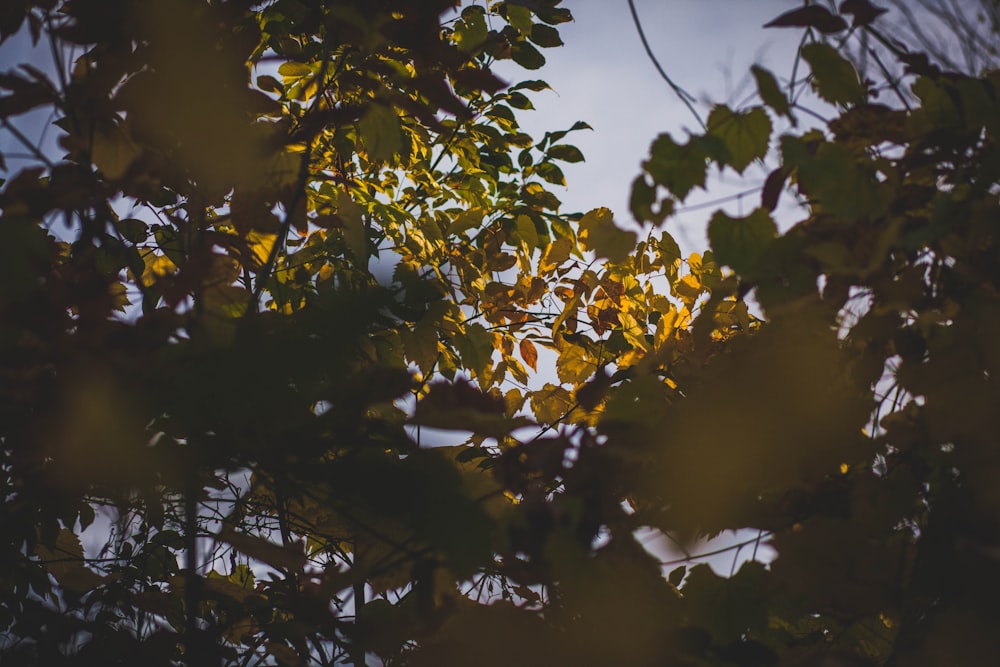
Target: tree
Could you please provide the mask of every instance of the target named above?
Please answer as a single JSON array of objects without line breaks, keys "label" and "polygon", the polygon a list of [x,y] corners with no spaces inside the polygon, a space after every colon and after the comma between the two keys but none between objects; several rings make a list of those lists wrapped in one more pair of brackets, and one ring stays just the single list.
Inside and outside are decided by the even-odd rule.
[{"label": "tree", "polygon": [[[547,84],[533,79],[505,87],[490,71],[498,58],[537,70],[570,13],[556,0],[503,2],[451,11],[453,2],[117,2],[36,0],[0,9],[0,40],[23,29],[52,47],[54,74],[27,63],[0,76],[0,122],[34,156],[0,190],[4,507],[0,620],[5,664],[465,664],[896,664],[989,664],[995,654],[997,521],[994,371],[998,321],[996,257],[998,75],[942,73],[927,57],[883,36],[875,6],[849,0],[835,13],[807,2],[770,25],[806,29],[799,55],[830,117],[821,128],[799,129],[805,83],[754,67],[761,104],[712,108],[702,133],[656,138],[631,195],[641,234],[618,227],[608,209],[565,215],[548,185],[565,183],[559,164],[584,158],[565,138],[584,123],[534,139],[520,131],[516,117]],[[716,212],[708,228],[711,250],[684,258],[663,223],[714,167],[738,172],[768,158],[775,126],[787,127],[758,209],[743,218]],[[770,567],[750,560],[726,578],[693,556],[667,571],[634,537],[639,528],[656,528],[682,545],[725,530],[753,528],[779,552]],[[905,81],[865,81],[839,50],[855,38],[879,41],[909,72]],[[52,156],[30,139],[20,120],[39,110],[54,114],[64,155]],[[770,213],[788,188],[802,199],[804,219],[781,235]],[[471,435],[461,446],[421,446],[427,427]],[[528,376],[547,359],[555,359],[555,382]],[[750,294],[767,318],[751,315]],[[899,103],[875,103],[884,90]]]}]

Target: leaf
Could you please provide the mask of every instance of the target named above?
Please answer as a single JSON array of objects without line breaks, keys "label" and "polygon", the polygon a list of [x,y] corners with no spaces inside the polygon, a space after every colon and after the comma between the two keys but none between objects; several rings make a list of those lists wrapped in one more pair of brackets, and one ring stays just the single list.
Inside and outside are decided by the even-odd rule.
[{"label": "leaf", "polygon": [[532,20],[532,14],[529,8],[513,2],[508,2],[504,4],[504,10],[508,23],[512,26],[516,28],[521,35],[526,35],[530,33],[534,24]]},{"label": "leaf", "polygon": [[549,158],[571,163],[582,162],[586,159],[580,150],[575,146],[564,144],[557,144],[549,147],[546,153]]},{"label": "leaf", "polygon": [[144,221],[133,218],[124,218],[119,220],[115,223],[115,227],[123,238],[133,243],[140,243],[146,240],[148,236],[148,225]]},{"label": "leaf", "polygon": [[464,366],[478,377],[486,377],[492,364],[492,359],[494,351],[494,341],[493,334],[480,324],[474,322],[466,324],[464,334],[457,338],[456,345],[461,355]]},{"label": "leaf", "polygon": [[824,7],[817,5],[810,5],[785,12],[762,27],[802,27],[813,28],[824,34],[832,34],[846,30],[848,26],[844,19],[833,14]]},{"label": "leaf", "polygon": [[535,70],[541,68],[545,63],[545,57],[527,40],[518,41],[511,45],[511,56],[514,61],[523,67],[530,70]]},{"label": "leaf", "polygon": [[613,215],[610,209],[601,207],[588,212],[580,219],[578,236],[582,245],[596,254],[617,263],[624,262],[635,248],[637,237],[634,232],[621,230],[613,223]]},{"label": "leaf", "polygon": [[742,173],[754,159],[763,159],[767,154],[772,126],[766,112],[760,107],[755,107],[745,112],[735,112],[724,105],[716,105],[710,113],[707,123],[709,133],[720,139],[728,152],[726,163],[733,167],[738,173]]},{"label": "leaf", "polygon": [[374,101],[369,107],[358,123],[358,128],[370,159],[377,161],[389,161],[402,150],[402,128],[399,117],[394,109],[384,104]]},{"label": "leaf", "polygon": [[795,124],[795,119],[792,114],[787,96],[782,92],[773,74],[767,69],[754,65],[751,70],[756,82],[759,96],[764,103],[780,115],[787,117]]},{"label": "leaf", "polygon": [[539,241],[537,232],[534,221],[528,215],[519,215],[516,220],[516,225],[517,235],[520,241],[525,247],[527,252],[530,253],[538,246]]},{"label": "leaf", "polygon": [[895,109],[879,104],[860,104],[849,109],[836,118],[830,121],[829,126],[839,142],[848,142],[855,145],[876,146],[884,142],[903,144],[907,141],[907,130],[906,126],[908,114],[905,110]]},{"label": "leaf", "polygon": [[521,357],[524,361],[533,371],[537,371],[537,366],[538,354],[536,346],[529,340],[525,338],[520,341],[519,346]]},{"label": "leaf", "polygon": [[850,105],[864,102],[866,92],[853,65],[841,56],[829,44],[815,42],[802,47],[802,56],[810,64],[814,77],[813,85],[820,97],[833,104]]},{"label": "leaf", "polygon": [[752,271],[756,266],[765,249],[777,235],[777,226],[766,209],[758,208],[748,216],[741,218],[732,218],[720,210],[711,217],[708,228],[708,234],[714,254],[721,263],[730,266],[738,273],[744,274]]},{"label": "leaf", "polygon": [[355,261],[359,266],[367,267],[368,255],[368,236],[363,217],[364,211],[346,191],[339,191],[337,203],[338,207],[337,216],[344,239]]},{"label": "leaf", "polygon": [[307,65],[303,63],[290,61],[282,63],[278,68],[278,73],[287,78],[295,79],[313,75],[313,70]]},{"label": "leaf", "polygon": [[247,243],[250,250],[250,258],[255,269],[265,266],[275,244],[277,240],[278,235],[251,231],[247,236]]},{"label": "leaf", "polygon": [[566,186],[566,182],[565,175],[559,167],[553,163],[549,162],[543,162],[535,167],[535,173],[547,182],[557,185]]},{"label": "leaf", "polygon": [[91,152],[91,157],[94,163],[108,179],[114,181],[124,177],[132,165],[141,155],[141,150],[124,131],[121,127],[115,124],[102,124],[93,133]]},{"label": "leaf", "polygon": [[844,0],[839,7],[840,13],[853,15],[853,19],[852,26],[864,26],[869,25],[879,16],[889,10],[874,6],[867,0]]},{"label": "leaf", "polygon": [[453,37],[460,50],[467,53],[473,51],[483,44],[488,39],[488,29],[485,18],[485,11],[482,7],[474,5],[463,9],[461,17],[455,24]]},{"label": "leaf", "polygon": [[788,169],[784,167],[778,167],[769,174],[762,189],[761,198],[761,207],[769,211],[773,211],[777,206],[781,193],[784,189],[789,173]]},{"label": "leaf", "polygon": [[683,257],[679,246],[674,238],[668,232],[662,232],[657,244],[657,251],[664,266],[669,266],[674,264]]},{"label": "leaf", "polygon": [[537,23],[532,26],[529,37],[535,44],[544,48],[550,48],[562,46],[563,42],[560,37],[558,30],[555,28],[541,23]]},{"label": "leaf", "polygon": [[567,390],[559,386],[547,382],[542,388],[532,393],[530,401],[532,411],[539,422],[543,424],[554,424],[565,418],[575,408],[575,403]]},{"label": "leaf", "polygon": [[660,134],[651,145],[649,159],[643,163],[643,167],[656,184],[663,186],[682,201],[694,187],[705,187],[708,156],[701,144],[693,139],[682,145],[675,143],[669,134]]},{"label": "leaf", "polygon": [[562,347],[556,364],[557,374],[560,382],[578,386],[587,380],[593,374],[597,367],[596,363],[586,355],[585,350],[580,346],[567,342]]},{"label": "leaf", "polygon": [[104,577],[91,570],[85,565],[83,549],[79,537],[72,531],[64,528],[59,531],[54,547],[50,549],[40,544],[36,548],[36,553],[40,560],[44,562],[47,570],[55,577],[59,584],[68,590],[79,594],[92,590],[104,582]]},{"label": "leaf", "polygon": [[478,228],[482,223],[485,215],[483,209],[479,208],[472,208],[458,213],[450,224],[446,232],[449,236],[462,234],[468,230]]},{"label": "leaf", "polygon": [[800,189],[812,199],[825,212],[851,221],[862,217],[877,218],[883,215],[888,208],[891,196],[891,184],[879,181],[870,162],[863,157],[860,162],[848,146],[837,143],[821,143],[812,156],[803,141],[786,136],[782,140],[782,151],[786,165],[797,168],[797,176]]},{"label": "leaf", "polygon": [[507,95],[507,100],[510,105],[515,108],[525,110],[535,109],[529,98],[522,93],[516,92],[512,92]]},{"label": "leaf", "polygon": [[403,340],[406,357],[418,367],[425,374],[430,373],[438,358],[439,351],[438,332],[434,323],[428,321],[428,317],[424,317],[410,330],[403,329],[400,333]]}]

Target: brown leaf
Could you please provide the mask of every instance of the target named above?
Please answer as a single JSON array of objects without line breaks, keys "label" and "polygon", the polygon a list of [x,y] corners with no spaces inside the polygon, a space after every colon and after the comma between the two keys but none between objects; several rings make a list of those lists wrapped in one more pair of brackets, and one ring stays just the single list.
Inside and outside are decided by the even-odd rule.
[{"label": "brown leaf", "polygon": [[519,347],[521,356],[525,363],[535,371],[537,371],[537,361],[538,355],[536,346],[529,340],[523,339],[520,343]]}]

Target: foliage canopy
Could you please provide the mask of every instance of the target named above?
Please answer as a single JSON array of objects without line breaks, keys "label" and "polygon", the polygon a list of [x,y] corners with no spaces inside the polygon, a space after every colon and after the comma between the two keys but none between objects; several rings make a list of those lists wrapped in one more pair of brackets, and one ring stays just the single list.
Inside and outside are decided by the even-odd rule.
[{"label": "foliage canopy", "polygon": [[[52,68],[23,63],[0,74],[0,125],[25,154],[0,155],[9,176],[0,191],[0,451],[4,541],[0,546],[0,654],[5,664],[474,664],[774,665],[779,664],[990,664],[997,654],[1000,449],[997,445],[1000,365],[1000,146],[1000,72],[951,73],[882,34],[880,11],[865,0],[846,0],[838,13],[807,3],[768,24],[802,30],[802,81],[753,67],[760,103],[712,107],[702,133],[656,137],[632,189],[631,210],[642,231],[622,229],[609,209],[565,214],[551,186],[566,184],[560,165],[584,159],[568,139],[586,123],[532,138],[517,123],[545,81],[501,82],[491,70],[499,59],[536,71],[571,15],[557,0],[512,0],[456,9],[453,1],[21,0],[0,8],[0,41],[24,34],[52,52]],[[711,250],[685,258],[663,224],[714,169],[743,173],[768,159],[778,160],[749,216],[716,211],[707,227]],[[693,555],[670,567],[642,548],[636,531],[657,530],[686,548],[705,536],[752,528],[748,551],[767,541],[779,554],[768,566],[751,559],[723,578]],[[842,54],[854,38],[875,41],[907,74],[876,83]],[[771,212],[789,195],[801,199],[802,220],[781,234]],[[52,115],[59,151],[44,150],[23,128]],[[806,127],[806,85],[827,105],[822,126]],[[444,430],[459,445],[430,447],[420,441],[426,429]]]}]

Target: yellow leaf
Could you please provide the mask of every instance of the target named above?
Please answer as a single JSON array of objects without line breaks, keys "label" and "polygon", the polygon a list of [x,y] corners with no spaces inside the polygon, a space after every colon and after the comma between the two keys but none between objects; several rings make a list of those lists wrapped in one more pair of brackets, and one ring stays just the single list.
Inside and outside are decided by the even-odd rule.
[{"label": "yellow leaf", "polygon": [[699,279],[693,274],[686,275],[673,286],[673,290],[676,296],[680,298],[689,309],[705,290]]},{"label": "yellow leaf", "polygon": [[560,237],[554,240],[547,248],[543,256],[539,267],[541,273],[549,273],[564,263],[569,258],[572,248],[572,242],[568,239]]},{"label": "yellow leaf", "polygon": [[564,418],[568,413],[572,411],[575,405],[568,391],[561,387],[548,383],[531,395],[531,408],[539,422],[545,424],[552,424]]},{"label": "yellow leaf", "polygon": [[125,307],[131,305],[131,301],[128,299],[126,286],[120,282],[114,282],[109,287],[109,293],[112,299],[112,305],[115,311],[125,312]]},{"label": "yellow leaf", "polygon": [[277,238],[277,234],[273,234],[254,231],[250,231],[247,237],[247,242],[250,250],[252,263],[256,267],[262,267],[267,263]]},{"label": "yellow leaf", "polygon": [[588,358],[583,348],[567,342],[563,347],[557,360],[557,374],[561,382],[578,386],[588,379],[596,369],[597,365],[594,361]]},{"label": "yellow leaf", "polygon": [[150,286],[159,278],[175,273],[178,268],[175,263],[165,255],[161,255],[149,254],[144,257],[145,267],[141,280],[144,286]]},{"label": "yellow leaf", "polygon": [[644,326],[640,325],[633,315],[625,312],[619,312],[619,320],[623,328],[623,333],[626,341],[636,348],[644,351],[648,349],[648,345],[645,339],[646,330]]}]

